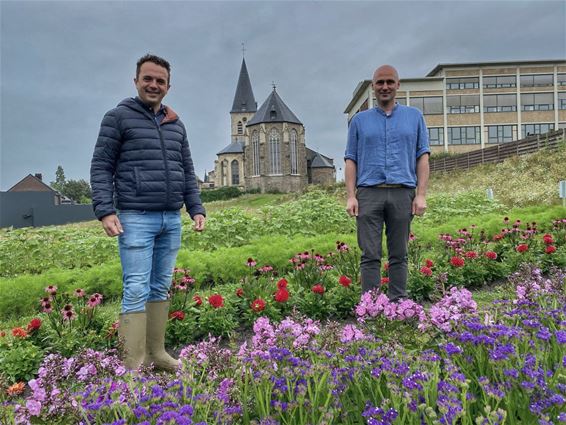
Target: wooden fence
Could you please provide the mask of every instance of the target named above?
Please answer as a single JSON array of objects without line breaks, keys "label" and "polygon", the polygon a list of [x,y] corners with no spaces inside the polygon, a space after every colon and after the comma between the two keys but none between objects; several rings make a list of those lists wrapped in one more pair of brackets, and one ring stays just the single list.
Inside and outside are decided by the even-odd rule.
[{"label": "wooden fence", "polygon": [[535,152],[546,147],[550,149],[558,147],[565,142],[566,129],[561,129],[542,135],[535,135],[519,140],[511,142],[499,144],[485,148],[447,157],[430,160],[430,168],[431,172],[448,171],[458,169],[468,169],[472,167],[486,163],[497,163],[502,161],[507,158],[517,155],[522,155]]}]

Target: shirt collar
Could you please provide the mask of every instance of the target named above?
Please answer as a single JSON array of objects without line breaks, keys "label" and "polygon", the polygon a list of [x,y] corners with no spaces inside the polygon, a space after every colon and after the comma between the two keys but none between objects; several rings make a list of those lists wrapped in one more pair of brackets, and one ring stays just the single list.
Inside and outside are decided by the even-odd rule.
[{"label": "shirt collar", "polygon": [[389,116],[393,114],[394,111],[398,108],[399,104],[396,100],[394,107],[390,112],[388,115],[383,109],[381,109],[377,104],[375,107],[376,110],[381,114],[385,116]]}]

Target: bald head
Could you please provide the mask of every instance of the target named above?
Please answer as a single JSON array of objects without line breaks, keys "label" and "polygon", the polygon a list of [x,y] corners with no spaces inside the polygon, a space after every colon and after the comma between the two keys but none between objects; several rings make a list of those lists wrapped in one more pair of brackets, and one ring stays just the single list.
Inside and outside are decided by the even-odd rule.
[{"label": "bald head", "polygon": [[399,81],[399,76],[397,70],[393,67],[389,65],[383,65],[376,69],[373,76],[372,85],[378,105],[382,109],[387,112],[392,110],[395,105],[395,99],[397,90],[400,86]]},{"label": "bald head", "polygon": [[375,82],[378,78],[379,77],[385,75],[389,76],[393,75],[394,76],[396,81],[398,82],[399,80],[399,76],[397,71],[393,66],[389,65],[383,65],[378,68],[375,71],[373,75],[373,82]]}]

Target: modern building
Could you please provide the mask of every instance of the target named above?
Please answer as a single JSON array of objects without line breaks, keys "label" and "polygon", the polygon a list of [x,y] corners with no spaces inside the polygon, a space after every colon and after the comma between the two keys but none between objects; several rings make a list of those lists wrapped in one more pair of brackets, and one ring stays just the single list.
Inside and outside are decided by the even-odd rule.
[{"label": "modern building", "polygon": [[333,160],[306,147],[304,125],[282,99],[274,86],[272,91],[258,110],[245,60],[243,59],[230,115],[231,123],[231,143],[218,152],[214,173],[214,187],[236,186],[246,190],[258,189],[262,192],[274,191],[287,192],[301,191],[309,184],[331,184],[335,182],[336,174]]},{"label": "modern building", "polygon": [[[429,139],[432,151],[463,152],[520,139],[532,134],[542,134],[555,129],[566,128],[566,59],[510,62],[495,62],[448,64],[439,64],[423,78],[401,78],[401,84],[397,94],[397,101],[401,104],[417,107],[422,111],[429,130]],[[348,114],[348,121],[359,111],[374,107],[377,103],[369,79],[358,84],[344,113]]]}]

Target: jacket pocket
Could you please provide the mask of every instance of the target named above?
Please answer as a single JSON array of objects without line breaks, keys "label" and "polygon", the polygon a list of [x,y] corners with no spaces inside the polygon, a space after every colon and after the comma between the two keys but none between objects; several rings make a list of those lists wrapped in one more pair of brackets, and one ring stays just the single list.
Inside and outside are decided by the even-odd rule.
[{"label": "jacket pocket", "polygon": [[135,189],[136,187],[136,196],[139,196],[141,193],[141,182],[139,168],[134,166]]}]

